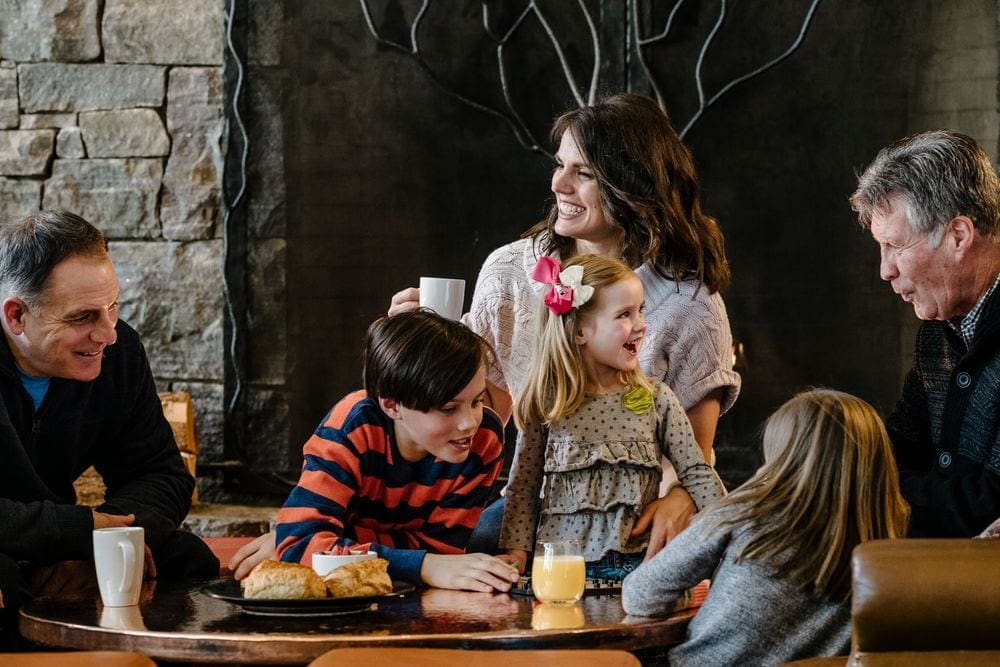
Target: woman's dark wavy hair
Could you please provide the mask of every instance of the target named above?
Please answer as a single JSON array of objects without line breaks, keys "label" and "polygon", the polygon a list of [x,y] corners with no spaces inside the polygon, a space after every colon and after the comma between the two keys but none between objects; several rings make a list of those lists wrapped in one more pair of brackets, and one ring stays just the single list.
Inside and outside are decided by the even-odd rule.
[{"label": "woman's dark wavy hair", "polygon": [[[648,261],[663,274],[678,280],[693,277],[712,292],[720,291],[728,285],[731,275],[725,252],[723,235],[717,221],[702,210],[700,189],[692,155],[673,127],[667,114],[651,99],[632,93],[619,93],[603,99],[591,106],[570,110],[556,119],[550,136],[557,145],[566,131],[571,132],[584,159],[598,180],[605,219],[624,233],[620,257],[633,268]],[[553,202],[548,216],[526,232],[523,236],[536,238],[547,234],[546,253],[558,252],[564,259],[571,253],[574,240],[555,234],[554,225],[558,215],[557,203]]]}]

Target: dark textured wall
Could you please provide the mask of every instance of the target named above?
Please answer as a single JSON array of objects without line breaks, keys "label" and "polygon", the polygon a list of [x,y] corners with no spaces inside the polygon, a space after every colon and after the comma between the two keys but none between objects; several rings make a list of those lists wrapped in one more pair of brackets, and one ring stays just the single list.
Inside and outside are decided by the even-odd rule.
[{"label": "dark textured wall", "polygon": [[[377,46],[365,30],[357,3],[296,2],[288,8],[286,33],[296,37],[284,46],[291,82],[285,126],[289,212],[288,273],[289,336],[295,341],[289,346],[292,436],[303,440],[337,398],[360,385],[360,343],[368,323],[385,312],[393,292],[416,283],[422,274],[466,278],[469,297],[482,260],[491,249],[509,240],[541,216],[547,190],[547,160],[520,147],[506,128],[490,117],[469,110],[433,86],[412,59]],[[427,47],[429,57],[457,59],[461,66],[441,67],[472,92],[484,83],[469,72],[478,63],[450,51],[429,25]],[[407,35],[389,10],[379,17],[398,39]]]},{"label": "dark textured wall", "polygon": [[[746,363],[741,399],[721,423],[718,466],[728,480],[740,479],[753,471],[757,428],[770,412],[796,391],[811,386],[828,386],[857,394],[882,409],[890,409],[899,391],[901,374],[908,361],[908,339],[900,333],[910,313],[879,277],[877,247],[857,224],[846,200],[856,184],[855,172],[866,164],[880,147],[908,133],[908,90],[913,77],[915,43],[921,30],[910,3],[823,2],[803,45],[791,58],[759,77],[736,88],[709,110],[686,137],[698,160],[708,207],[721,219],[725,232],[735,279],[726,296],[735,339],[745,343]],[[760,16],[746,15],[748,32],[731,41],[756,51],[744,37],[767,35],[771,44],[788,42],[795,28],[786,20],[766,24]]]},{"label": "dark textured wall", "polygon": [[[376,44],[366,30],[358,3],[304,0],[286,4],[280,22],[280,75],[261,73],[255,83],[281,112],[281,156],[257,152],[258,171],[282,162],[282,179],[259,179],[259,188],[285,188],[284,293],[277,328],[285,327],[284,376],[273,380],[287,411],[287,471],[298,468],[301,444],[335,399],[360,384],[359,344],[367,324],[384,311],[393,292],[427,274],[467,278],[469,295],[481,262],[492,248],[513,239],[539,218],[548,205],[549,158],[521,147],[503,122],[466,107],[437,88],[409,56]],[[824,0],[801,49],[778,67],[736,88],[707,110],[687,135],[702,177],[708,208],[721,221],[735,275],[726,297],[735,337],[747,346],[743,393],[735,408],[721,420],[717,447],[719,470],[730,485],[747,477],[758,463],[756,430],[764,418],[796,390],[816,384],[858,393],[884,410],[892,406],[907,362],[914,318],[878,278],[876,247],[855,222],[846,200],[854,185],[854,173],[883,145],[910,131],[915,82],[933,45],[930,2],[894,3]],[[707,93],[783,50],[795,36],[808,1],[786,0],[774,3],[740,3],[732,12],[704,66]],[[428,14],[421,32],[428,63],[455,89],[477,99],[499,102],[492,49],[482,38],[478,2],[464,2]],[[697,94],[691,73],[702,40],[714,21],[715,3],[693,3],[675,18],[677,41],[655,51],[654,68],[677,126],[684,126],[696,109]],[[542,136],[549,119],[572,102],[540,31],[526,31],[511,59],[518,71],[516,101],[527,110],[529,124]],[[395,40],[407,40],[405,17],[419,3],[373,2],[377,20]],[[589,58],[589,46],[580,25],[559,25],[570,58]],[[606,47],[605,90],[623,86],[622,54]],[[971,8],[993,26],[997,8],[990,2],[968,0],[957,4]],[[624,3],[607,2],[598,13],[608,34]]]}]

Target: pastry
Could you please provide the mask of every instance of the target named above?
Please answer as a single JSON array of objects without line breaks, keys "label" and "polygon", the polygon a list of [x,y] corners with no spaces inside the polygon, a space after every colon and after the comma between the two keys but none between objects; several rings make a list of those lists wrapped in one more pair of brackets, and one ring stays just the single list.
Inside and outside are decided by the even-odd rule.
[{"label": "pastry", "polygon": [[331,571],[323,580],[333,598],[370,596],[391,593],[393,585],[387,571],[389,561],[379,558],[351,563],[339,567]]},{"label": "pastry", "polygon": [[327,587],[322,580],[311,568],[295,563],[290,563],[274,560],[266,560],[257,565],[246,578],[241,581],[244,598],[249,599],[314,599],[328,597]]}]

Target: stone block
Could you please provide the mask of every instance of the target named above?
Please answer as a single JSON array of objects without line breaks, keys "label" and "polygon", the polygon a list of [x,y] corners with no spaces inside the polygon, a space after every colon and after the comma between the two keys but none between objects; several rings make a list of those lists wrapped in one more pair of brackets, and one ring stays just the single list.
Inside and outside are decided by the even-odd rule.
[{"label": "stone block", "polygon": [[223,97],[221,68],[180,68],[170,70],[167,100],[167,126],[173,139],[173,148],[165,169],[161,214],[162,231],[165,238],[180,240],[208,239],[221,231],[218,224],[221,219],[222,136],[224,125],[222,114]]},{"label": "stone block", "polygon": [[65,127],[59,130],[56,141],[56,152],[58,157],[69,159],[78,159],[86,157],[86,153],[80,128],[75,127]]},{"label": "stone block", "polygon": [[110,238],[151,238],[158,235],[159,229],[156,213],[156,206],[162,178],[162,165],[159,159],[105,159],[63,160],[53,161],[52,176],[46,181],[43,204],[46,209],[61,208],[75,212],[91,222]]},{"label": "stone block", "polygon": [[221,65],[223,56],[224,14],[224,0],[172,0],[168,3],[145,0],[106,0],[102,22],[102,33],[105,59],[109,62],[173,64],[206,64]]},{"label": "stone block", "polygon": [[26,112],[47,111],[75,111],[162,106],[165,89],[165,67],[153,65],[82,64],[46,63],[25,63],[18,65],[19,90],[22,109]]},{"label": "stone block", "polygon": [[170,72],[168,84],[166,117],[168,129],[172,131],[179,128],[196,127],[218,123],[222,115],[222,107],[224,103],[223,76],[222,67],[173,67]]},{"label": "stone block", "polygon": [[109,251],[115,263],[122,292],[120,307],[121,316],[133,326],[142,336],[154,374],[157,378],[213,381],[222,382],[223,369],[222,242],[214,240],[189,243],[122,241],[110,243]]},{"label": "stone block", "polygon": [[17,84],[17,70],[13,67],[0,67],[0,129],[5,129],[18,127],[19,119]]},{"label": "stone block", "polygon": [[44,175],[49,161],[53,154],[55,139],[54,130],[8,130],[0,132],[0,175],[17,176]]},{"label": "stone block", "polygon": [[0,58],[21,61],[86,61],[96,59],[101,52],[98,24],[99,0],[0,0]]},{"label": "stone block", "polygon": [[114,157],[143,157],[166,156],[170,151],[170,142],[160,116],[152,109],[139,108],[120,110],[82,112],[79,116],[79,124],[87,150],[88,155],[93,158]]},{"label": "stone block", "polygon": [[162,233],[165,238],[177,240],[193,240],[211,238],[221,231],[221,192],[222,155],[218,141],[207,140],[204,136],[188,132],[174,133],[174,148],[168,160],[164,176],[163,197],[161,207]]},{"label": "stone block", "polygon": [[257,537],[271,529],[279,511],[279,507],[263,507],[204,503],[191,510],[181,525],[181,529],[189,531],[201,537]]},{"label": "stone block", "polygon": [[42,113],[40,114],[22,114],[20,117],[20,129],[36,129],[72,127],[77,125],[77,113]]},{"label": "stone block", "polygon": [[22,179],[9,179],[0,177],[0,227],[7,222],[16,220],[38,210],[41,202],[41,181]]}]

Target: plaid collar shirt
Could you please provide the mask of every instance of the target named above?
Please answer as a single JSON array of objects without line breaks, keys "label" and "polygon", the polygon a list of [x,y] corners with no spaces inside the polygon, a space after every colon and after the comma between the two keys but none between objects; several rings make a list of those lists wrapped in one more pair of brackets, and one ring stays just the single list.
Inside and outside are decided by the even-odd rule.
[{"label": "plaid collar shirt", "polygon": [[967,315],[963,317],[952,318],[949,322],[954,330],[962,339],[965,343],[967,348],[971,347],[972,341],[985,303],[995,290],[1000,282],[1000,273],[992,285],[985,293]]}]

